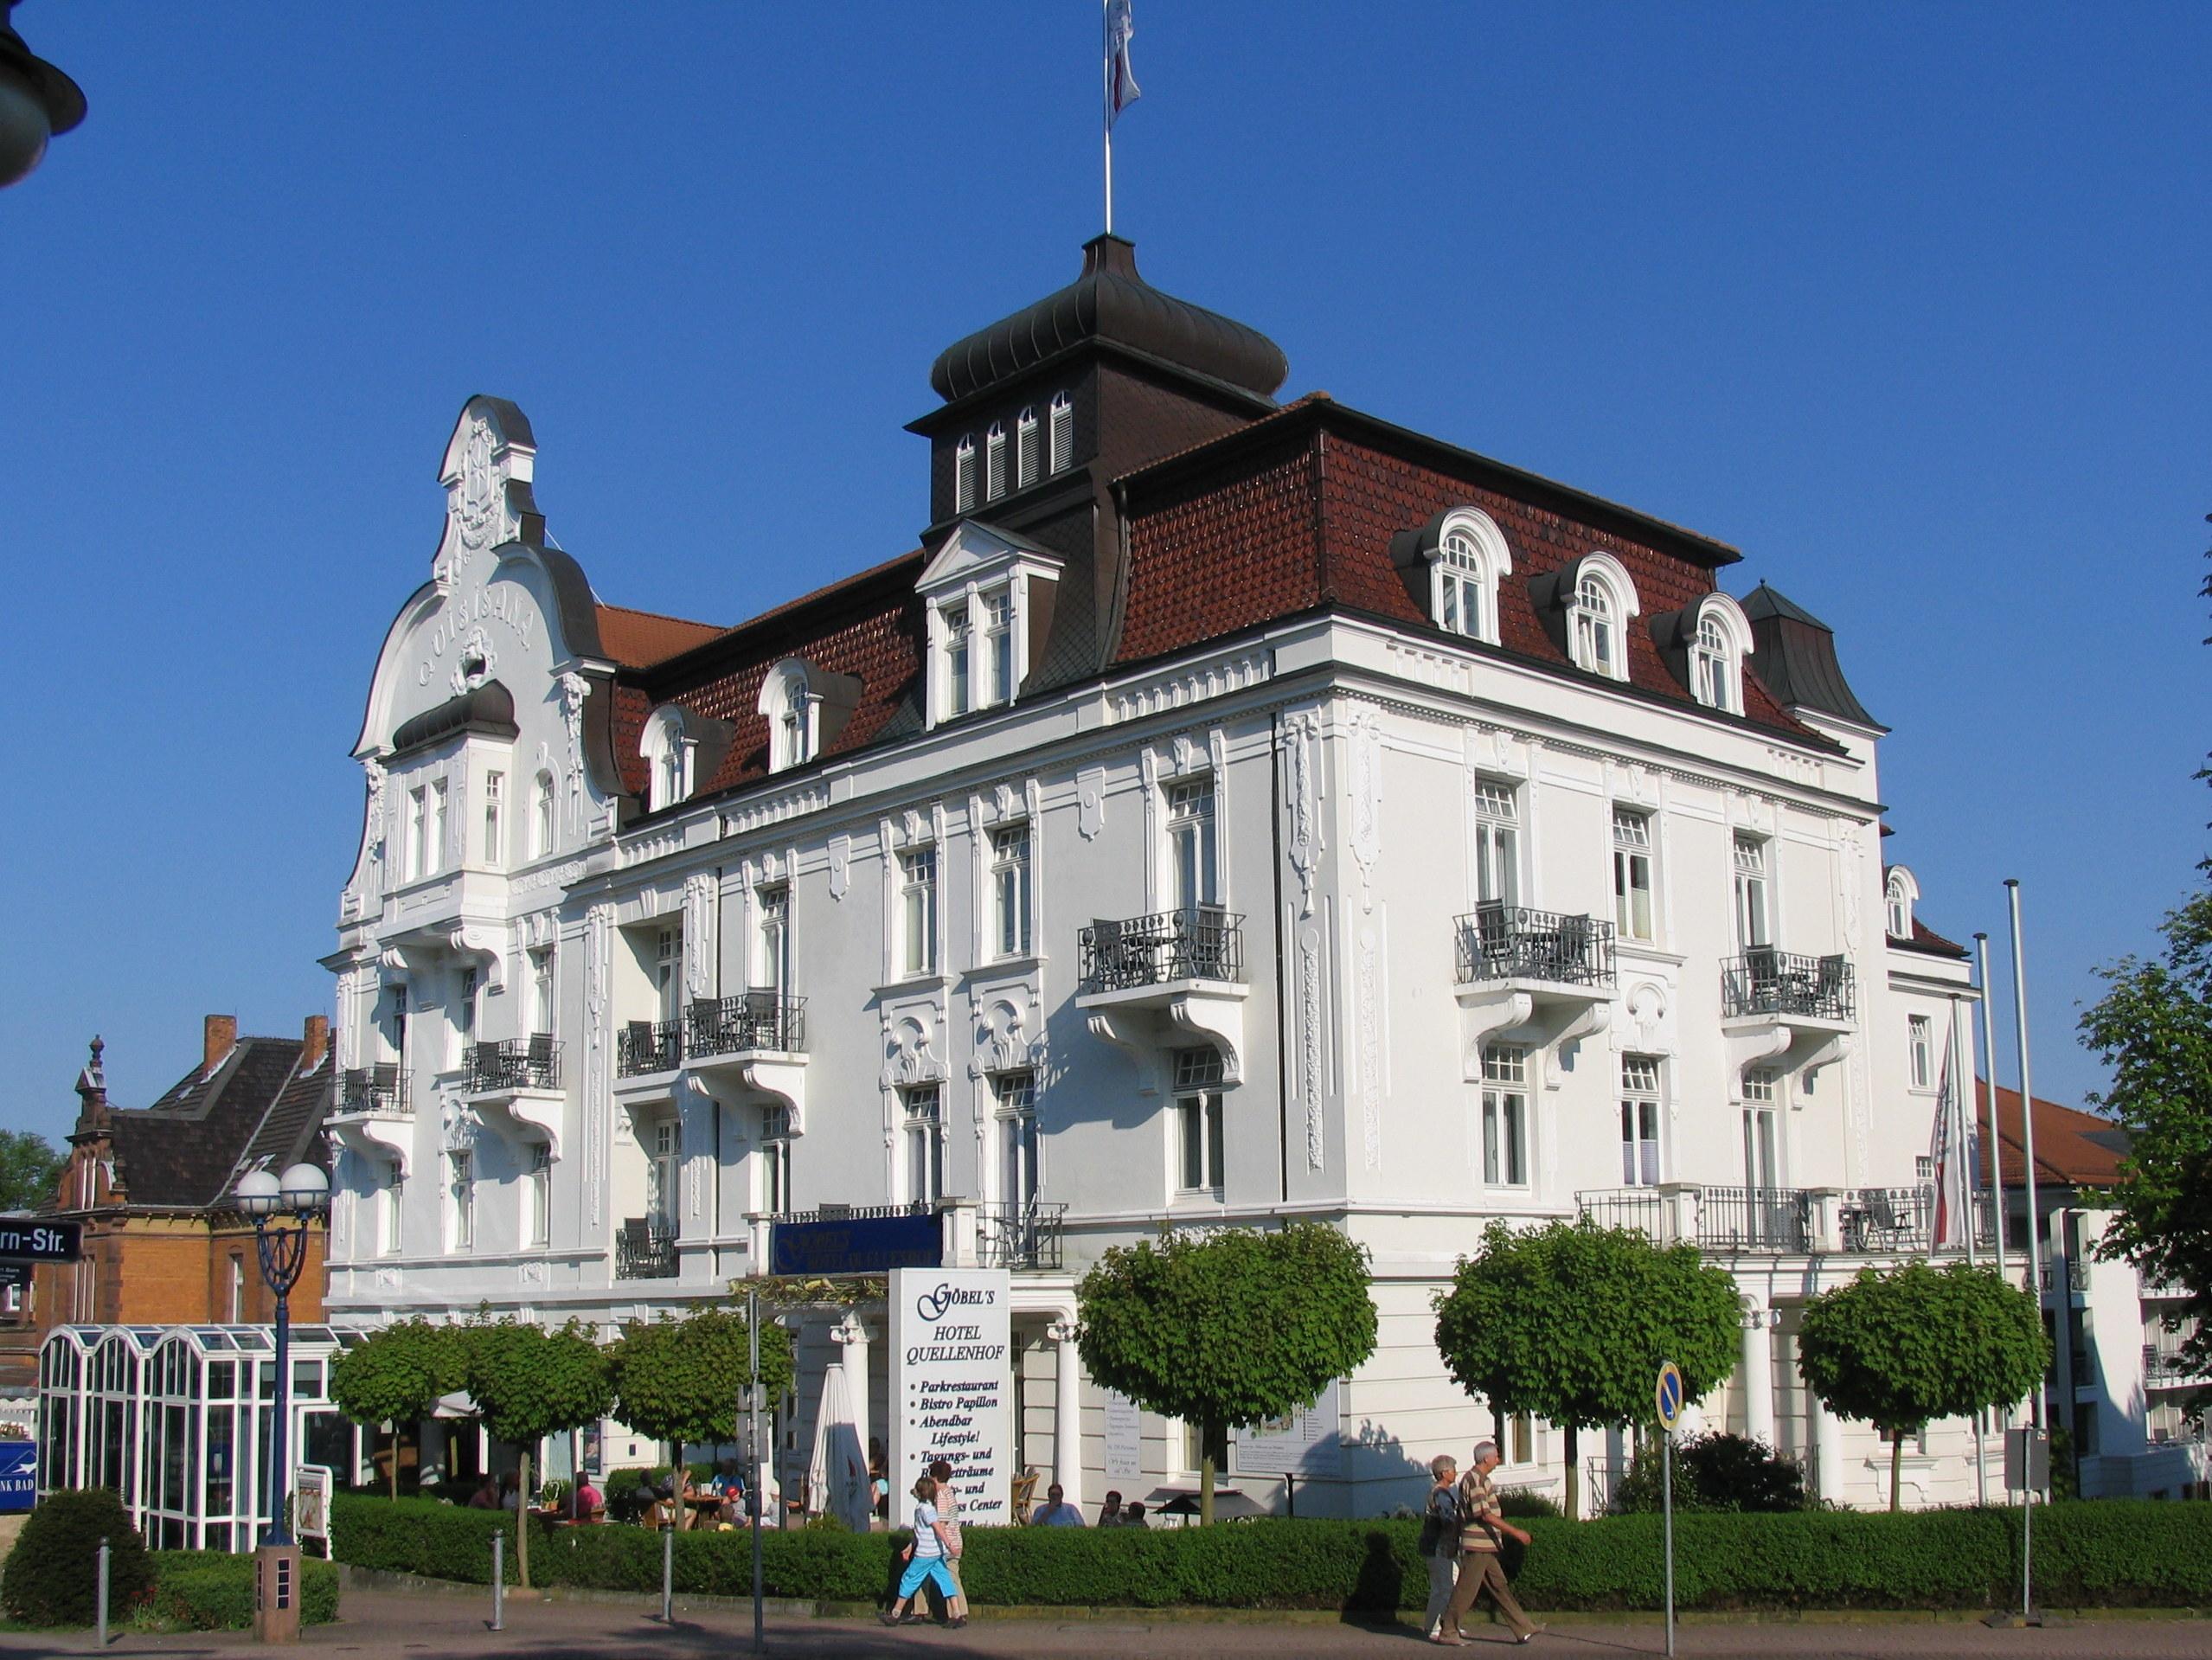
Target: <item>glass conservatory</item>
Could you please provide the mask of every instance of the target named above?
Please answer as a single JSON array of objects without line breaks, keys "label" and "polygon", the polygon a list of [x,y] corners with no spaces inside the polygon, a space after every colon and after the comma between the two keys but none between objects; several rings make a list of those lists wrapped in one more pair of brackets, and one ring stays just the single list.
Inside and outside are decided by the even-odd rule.
[{"label": "glass conservatory", "polygon": [[[119,1493],[146,1543],[155,1548],[252,1549],[268,1518],[265,1479],[277,1381],[272,1328],[247,1325],[158,1327],[69,1325],[53,1330],[41,1351],[37,1426],[39,1494],[73,1487],[108,1486]],[[359,1452],[356,1428],[330,1403],[327,1376],[331,1359],[367,1334],[355,1330],[299,1324],[291,1332],[291,1444],[301,1463],[328,1465],[343,1482],[354,1477]]]}]

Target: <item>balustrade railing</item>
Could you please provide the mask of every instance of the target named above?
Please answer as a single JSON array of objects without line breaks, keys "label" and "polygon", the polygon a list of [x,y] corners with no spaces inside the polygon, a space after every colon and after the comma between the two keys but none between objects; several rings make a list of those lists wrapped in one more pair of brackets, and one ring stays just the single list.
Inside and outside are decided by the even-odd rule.
[{"label": "balustrade railing", "polygon": [[403,1116],[412,1111],[407,1071],[395,1063],[377,1063],[368,1067],[347,1069],[342,1074],[338,1110],[343,1113],[384,1117]]},{"label": "balustrade railing", "polygon": [[977,1252],[980,1266],[1055,1271],[1062,1266],[1062,1234],[1066,1206],[1065,1202],[1030,1201],[1025,1203],[983,1203],[977,1208]]},{"label": "balustrade railing", "polygon": [[1079,933],[1081,990],[1092,993],[1189,980],[1243,981],[1241,915],[1200,906],[1118,920],[1097,920]]},{"label": "balustrade railing", "polygon": [[685,1012],[683,1052],[695,1059],[755,1051],[798,1052],[805,1050],[805,999],[773,991],[753,991],[722,998],[694,1002]]},{"label": "balustrade railing", "polygon": [[1783,952],[1770,947],[1756,947],[1723,963],[1723,1016],[1729,1017],[1764,1015],[1793,1016],[1840,1021],[1852,1019],[1856,1003],[1854,965],[1842,954],[1812,957]]},{"label": "balustrade railing", "polygon": [[683,1052],[683,1022],[675,1020],[655,1022],[631,1022],[617,1035],[617,1075],[632,1076],[671,1070],[680,1063]]},{"label": "balustrade railing", "polygon": [[676,1236],[672,1230],[650,1218],[627,1218],[617,1236],[616,1278],[625,1279],[672,1278],[677,1275]]},{"label": "balustrade railing", "polygon": [[549,1034],[534,1034],[529,1037],[478,1043],[471,1047],[468,1069],[470,1091],[478,1093],[527,1088],[552,1090],[561,1087],[561,1047]]},{"label": "balustrade railing", "polygon": [[1805,1190],[1776,1188],[1705,1187],[1698,1197],[1698,1242],[1706,1247],[1778,1251],[1788,1253],[1805,1253],[1811,1246],[1811,1199]]},{"label": "balustrade railing", "polygon": [[1568,915],[1492,903],[1455,919],[1456,977],[1461,984],[1506,979],[1530,979],[1571,985],[1608,988],[1615,984],[1614,924],[1587,914]]},{"label": "balustrade railing", "polygon": [[1669,1243],[1668,1201],[1654,1188],[1630,1188],[1619,1189],[1579,1192],[1574,1195],[1580,1215],[1605,1227],[1630,1229],[1659,1243]]}]

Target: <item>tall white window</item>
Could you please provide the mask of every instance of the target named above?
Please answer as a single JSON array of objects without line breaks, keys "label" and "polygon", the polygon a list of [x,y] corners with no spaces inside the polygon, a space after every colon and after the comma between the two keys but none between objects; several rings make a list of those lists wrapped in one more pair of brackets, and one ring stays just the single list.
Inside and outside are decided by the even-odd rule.
[{"label": "tall white window", "polygon": [[1039,475],[1040,451],[1038,421],[1034,407],[1025,407],[1020,413],[1016,426],[1016,477],[1018,486],[1025,488],[1037,481]]},{"label": "tall white window", "polygon": [[1050,406],[1050,469],[1055,474],[1067,470],[1072,463],[1073,447],[1073,408],[1069,395],[1063,392],[1055,395]]},{"label": "tall white window", "polygon": [[904,973],[911,977],[935,971],[938,961],[937,860],[934,848],[915,849],[901,856],[901,965]]},{"label": "tall white window", "polygon": [[542,857],[554,850],[555,833],[555,790],[553,776],[549,771],[537,773],[534,788],[530,842],[531,858]]},{"label": "tall white window", "polygon": [[242,1255],[234,1254],[228,1258],[228,1321],[234,1324],[243,1324],[245,1319],[245,1272]]},{"label": "tall white window", "polygon": [[760,886],[756,894],[758,924],[753,984],[755,990],[779,994],[788,993],[791,983],[790,888],[785,883]]},{"label": "tall white window", "polygon": [[648,1143],[647,1219],[652,1238],[676,1238],[680,1199],[681,1125],[674,1118],[664,1118],[651,1124]]},{"label": "tall white window", "polygon": [[548,946],[532,950],[529,954],[530,984],[530,1032],[550,1035],[555,1031],[555,947]]},{"label": "tall white window", "polygon": [[776,1108],[763,1112],[760,1186],[759,1196],[761,1211],[771,1215],[785,1215],[791,1208],[790,1181],[792,1144],[788,1109]]},{"label": "tall white window", "polygon": [[1909,872],[1902,867],[1895,867],[1888,873],[1885,894],[1886,932],[1889,938],[1899,939],[1911,939],[1914,933],[1913,906],[1916,896],[1916,886]]},{"label": "tall white window", "polygon": [[943,1143],[941,1132],[940,1086],[933,1084],[909,1087],[904,1091],[904,1134],[906,1155],[907,1198],[916,1203],[933,1203],[943,1195]]},{"label": "tall white window", "polygon": [[655,932],[653,973],[659,1020],[671,1022],[681,1015],[683,990],[683,932],[680,925],[659,928]]},{"label": "tall white window", "polygon": [[1747,952],[1772,944],[1766,843],[1758,837],[1740,834],[1734,838],[1733,851],[1734,920],[1738,949]]},{"label": "tall white window", "polygon": [[1033,1072],[1023,1070],[991,1074],[999,1144],[1000,1195],[1003,1204],[1020,1213],[1035,1202],[1040,1188],[1038,1137],[1035,1108],[1035,1083]]},{"label": "tall white window", "polygon": [[424,875],[431,867],[426,864],[426,842],[427,818],[427,787],[418,785],[407,793],[407,812],[406,872],[408,880],[413,880]]},{"label": "tall white window", "polygon": [[447,1152],[448,1176],[448,1249],[465,1252],[474,1247],[475,1173],[472,1150],[456,1150]]},{"label": "tall white window", "polygon": [[1003,958],[1027,956],[1030,950],[1030,836],[1028,823],[1002,826],[992,832],[991,843],[992,909],[991,936],[995,956]]},{"label": "tall white window", "polygon": [[1755,1189],[1773,1189],[1780,1185],[1775,1108],[1770,1104],[1760,1104],[1751,1098],[1747,1080],[1746,1105],[1743,1111],[1744,1153],[1747,1186]]},{"label": "tall white window", "polygon": [[1689,651],[1692,696],[1703,705],[1729,712],[1740,712],[1740,684],[1734,653],[1721,622],[1709,616],[1700,621]]},{"label": "tall white window", "polygon": [[1932,1021],[1928,1016],[1915,1015],[1908,1016],[1907,1048],[1911,1086],[1917,1089],[1933,1088],[1934,1083]]},{"label": "tall white window", "polygon": [[429,787],[428,809],[424,843],[424,875],[433,874],[443,868],[447,827],[448,785],[446,779],[433,780]]},{"label": "tall white window", "polygon": [[1487,779],[1478,779],[1474,786],[1474,847],[1478,903],[1513,907],[1518,904],[1517,801],[1510,785]]},{"label": "tall white window", "polygon": [[1218,1198],[1224,1187],[1225,1136],[1222,1061],[1219,1052],[1212,1048],[1178,1050],[1175,1056],[1175,1091],[1176,1153],[1178,1190],[1189,1193],[1209,1192]]},{"label": "tall white window", "polygon": [[1613,875],[1617,927],[1622,937],[1643,941],[1653,939],[1651,817],[1647,814],[1618,807],[1613,812]]},{"label": "tall white window", "polygon": [[976,447],[972,436],[961,438],[956,450],[955,461],[955,508],[957,513],[965,514],[976,505]]},{"label": "tall white window", "polygon": [[1483,1182],[1487,1185],[1519,1187],[1529,1185],[1527,1155],[1528,1128],[1527,1050],[1517,1045],[1494,1043],[1484,1046],[1483,1053],[1481,1149]]},{"label": "tall white window", "polygon": [[1013,676],[1014,662],[1011,595],[1002,588],[983,595],[984,628],[983,700],[1000,707],[1011,702],[1014,693]]},{"label": "tall white window", "polygon": [[986,434],[985,452],[986,498],[993,502],[1003,497],[1006,490],[1006,441],[1003,424],[994,422]]},{"label": "tall white window", "polygon": [[496,867],[502,862],[503,853],[503,826],[504,773],[497,770],[486,772],[484,782],[482,859],[484,863]]},{"label": "tall white window", "polygon": [[1660,1180],[1659,1128],[1661,1106],[1661,1062],[1657,1057],[1629,1054],[1622,1057],[1619,1115],[1624,1185],[1656,1185]]},{"label": "tall white window", "polygon": [[527,1212],[524,1238],[530,1246],[542,1247],[548,1244],[552,1204],[552,1165],[550,1147],[537,1143],[529,1148],[528,1173],[524,1189]]},{"label": "tall white window", "polygon": [[481,985],[479,971],[472,967],[461,971],[452,1012],[452,1027],[456,1051],[455,1062],[465,1064],[477,1030]]},{"label": "tall white window", "polygon": [[403,1244],[404,1179],[397,1163],[387,1166],[385,1178],[379,1190],[379,1244],[383,1255],[397,1255],[401,1252]]},{"label": "tall white window", "polygon": [[1574,662],[1583,669],[1617,679],[1623,677],[1620,623],[1612,589],[1600,579],[1586,575],[1579,583],[1572,614],[1572,638]]},{"label": "tall white window", "polygon": [[971,710],[971,636],[966,603],[963,599],[942,608],[947,715],[955,716]]},{"label": "tall white window", "polygon": [[1435,586],[1438,625],[1448,631],[1492,642],[1497,638],[1495,620],[1489,612],[1490,598],[1484,581],[1481,558],[1472,535],[1457,530],[1444,536],[1436,558]]},{"label": "tall white window", "polygon": [[1168,830],[1176,905],[1184,911],[1220,903],[1219,862],[1215,790],[1212,779],[1176,783],[1169,791]]}]

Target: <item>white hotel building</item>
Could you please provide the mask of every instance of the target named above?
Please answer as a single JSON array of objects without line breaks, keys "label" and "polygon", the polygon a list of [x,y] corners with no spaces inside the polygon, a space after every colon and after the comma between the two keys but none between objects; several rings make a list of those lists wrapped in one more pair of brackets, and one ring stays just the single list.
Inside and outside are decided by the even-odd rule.
[{"label": "white hotel building", "polygon": [[[1910,874],[1884,868],[1877,725],[1845,684],[1828,629],[1764,585],[1739,600],[1720,588],[1733,548],[1315,396],[1277,405],[1286,362],[1264,336],[1144,284],[1125,241],[1093,241],[1076,283],[946,350],[933,370],[928,526],[914,552],[826,543],[806,553],[836,583],[728,628],[606,606],[535,505],[533,434],[512,404],[472,398],[444,452],[445,529],[428,580],[404,601],[378,656],[358,741],[369,803],[333,954],[343,1086],[328,1317],[351,1324],[493,1311],[601,1325],[716,1298],[769,1266],[778,1230],[850,1208],[918,1213],[940,1259],[1013,1269],[1020,1458],[1093,1505],[1107,1484],[1141,1497],[1196,1467],[1182,1426],[1108,1407],[1074,1362],[1073,1285],[1100,1249],[1172,1226],[1328,1221],[1371,1247],[1382,1332],[1376,1355],[1291,1432],[1240,1441],[1245,1490],[1278,1505],[1287,1461],[1307,1513],[1370,1514],[1418,1497],[1426,1459],[1492,1429],[1434,1352],[1430,1299],[1489,1221],[1594,1215],[1699,1244],[1742,1288],[1742,1366],[1704,1413],[1804,1457],[1824,1496],[1872,1503],[1886,1495],[1887,1447],[1806,1398],[1794,1366],[1797,1309],[1863,1266],[1924,1251],[1938,1067],[1972,996],[1964,955],[1917,923]],[[805,1457],[820,1363],[873,1354],[871,1422],[884,1421],[881,1307],[802,1317],[803,1381],[785,1438]],[[1972,1497],[1969,1433],[1946,1423],[1911,1450],[1906,1478],[1920,1503]],[[1509,1483],[1556,1487],[1564,1436],[1527,1421],[1505,1426]],[[652,1459],[611,1425],[608,1465]],[[1619,1442],[1581,1438],[1600,1467]]]}]

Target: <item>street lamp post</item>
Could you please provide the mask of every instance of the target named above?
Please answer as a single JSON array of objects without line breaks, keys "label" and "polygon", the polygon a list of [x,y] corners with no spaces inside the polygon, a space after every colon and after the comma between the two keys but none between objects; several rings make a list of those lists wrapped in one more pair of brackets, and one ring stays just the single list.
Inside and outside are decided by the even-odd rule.
[{"label": "street lamp post", "polygon": [[53,64],[36,56],[10,25],[10,15],[18,0],[0,0],[0,188],[16,183],[39,165],[51,136],[71,130],[83,120],[87,107],[85,96],[73,79]]},{"label": "street lamp post", "polygon": [[291,1642],[298,1639],[300,1552],[292,1535],[288,1519],[290,1389],[289,1295],[304,1269],[312,1224],[328,1211],[330,1198],[328,1178],[318,1167],[304,1163],[289,1167],[279,1178],[265,1169],[249,1171],[238,1182],[234,1195],[239,1209],[253,1222],[260,1272],[275,1297],[275,1390],[267,1484],[269,1522],[256,1553],[255,1631],[262,1642]]}]

